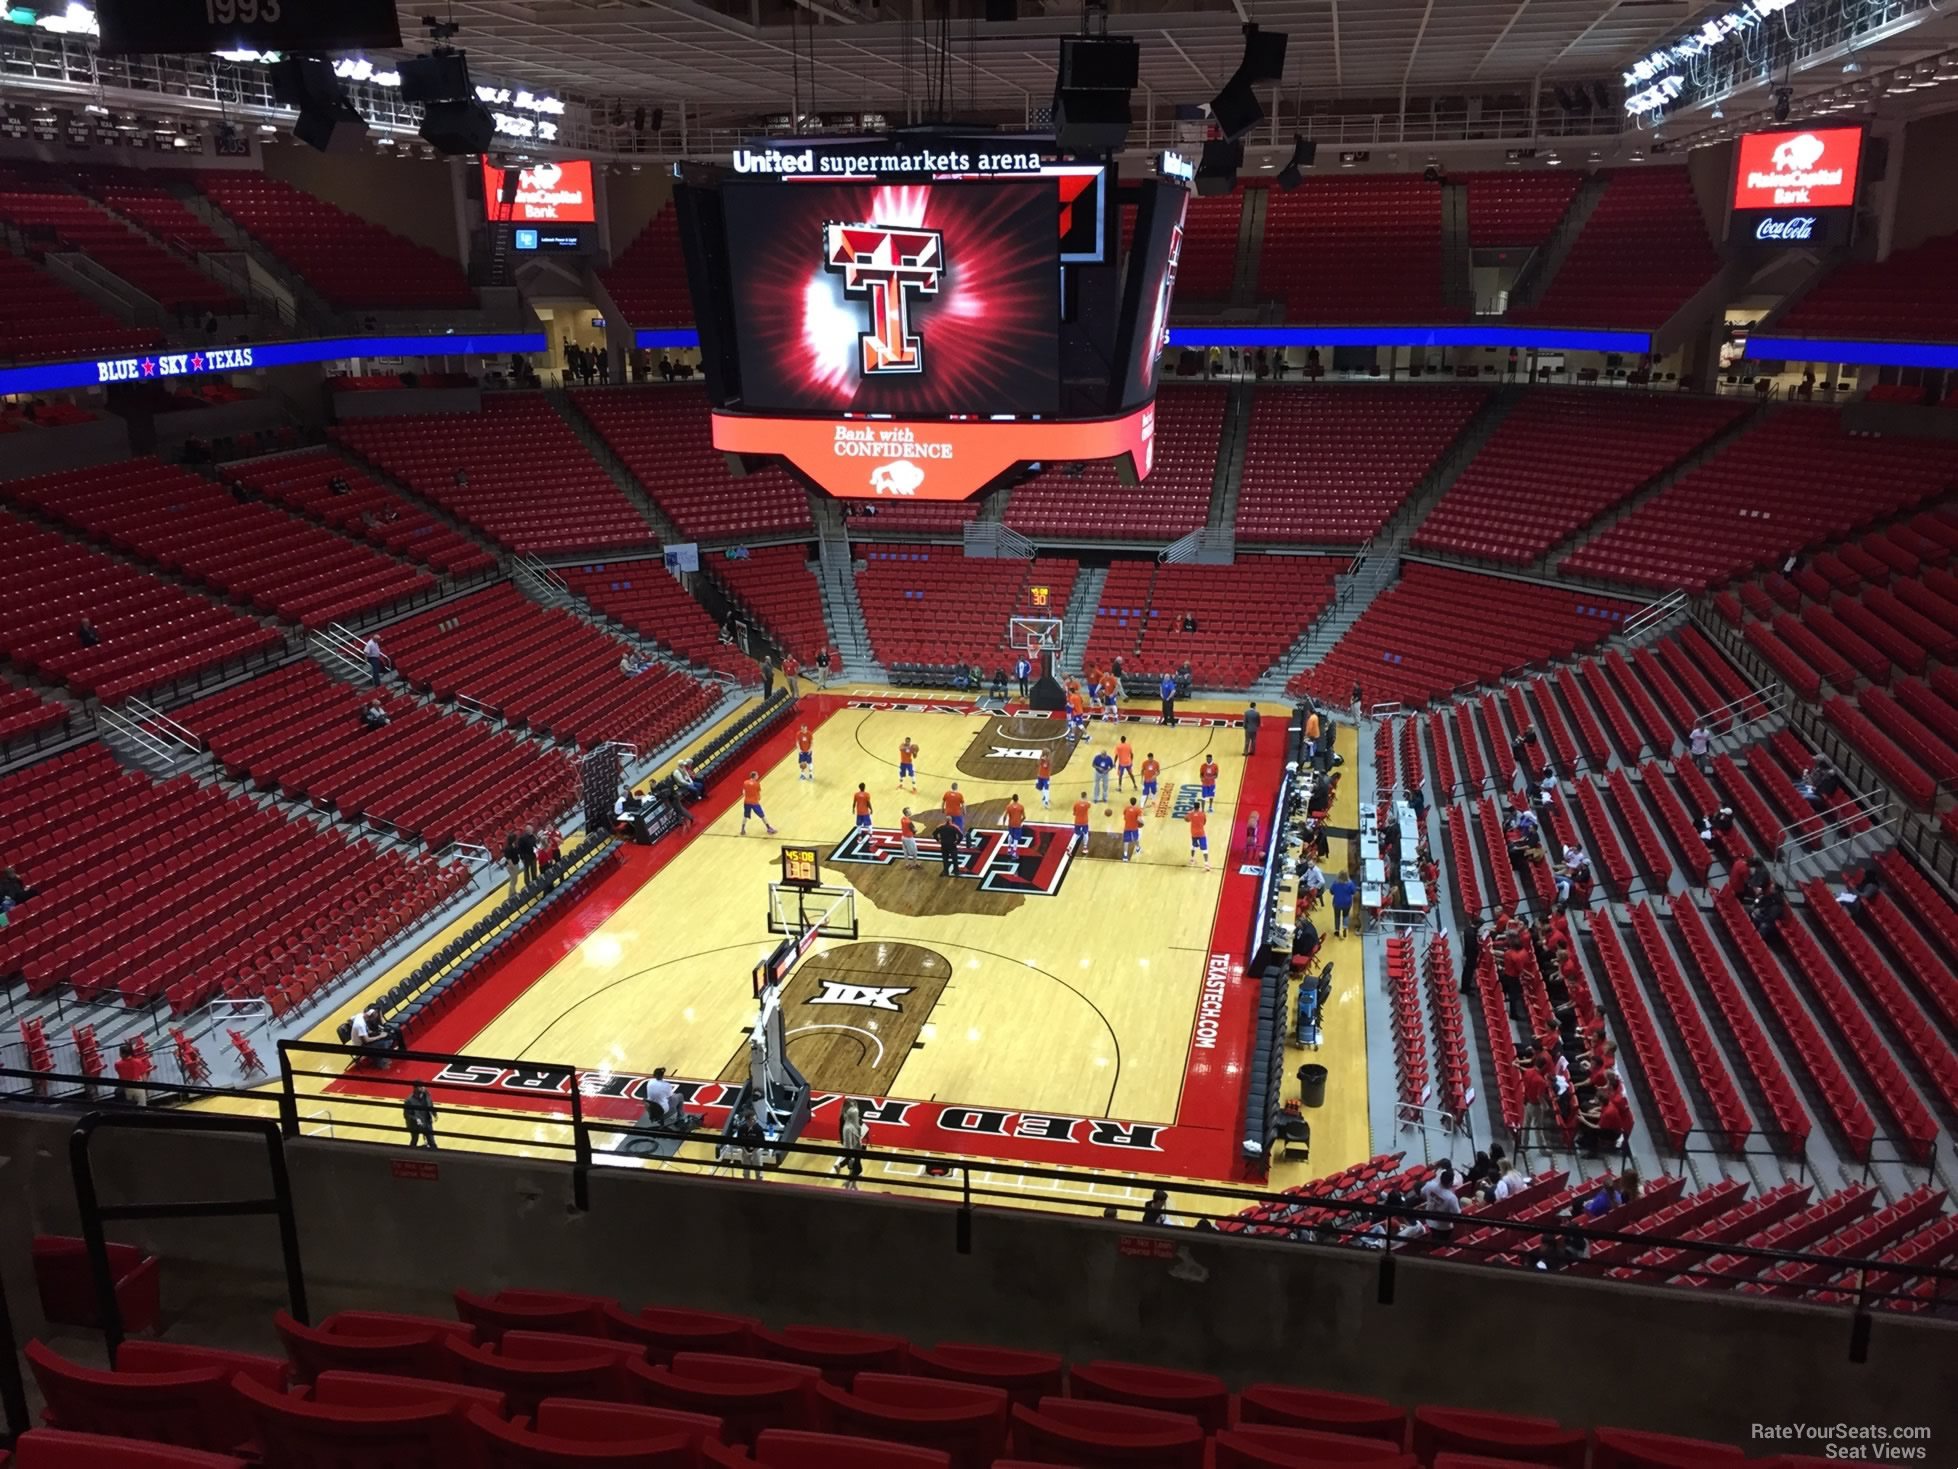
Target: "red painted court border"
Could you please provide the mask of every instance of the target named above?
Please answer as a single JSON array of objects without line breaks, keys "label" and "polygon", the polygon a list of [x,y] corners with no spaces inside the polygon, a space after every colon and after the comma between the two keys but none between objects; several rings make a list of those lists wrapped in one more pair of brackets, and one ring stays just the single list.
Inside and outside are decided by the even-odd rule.
[{"label": "red painted court border", "polygon": [[[876,1141],[893,1148],[1056,1166],[1114,1167],[1133,1173],[1235,1181],[1247,1177],[1239,1136],[1258,992],[1257,981],[1245,973],[1245,955],[1261,879],[1240,874],[1237,845],[1245,810],[1268,811],[1278,789],[1283,764],[1282,737],[1266,736],[1248,760],[1231,818],[1211,859],[1222,864],[1222,884],[1175,1123],[1168,1126],[891,1098],[885,1104],[903,1120],[871,1118]],[[417,1048],[457,1054],[503,1010],[588,938],[738,800],[743,771],[737,768],[717,779],[694,809],[696,824],[651,847],[627,846],[615,867],[585,899],[545,925],[489,978],[416,1041]],[[831,715],[855,707],[909,702],[973,711],[969,700],[866,700],[849,694],[811,694],[798,701],[798,715],[754,751],[750,768],[768,769],[787,758],[803,719],[819,730]],[[569,1120],[565,1089],[507,1082],[435,1087],[437,1103],[544,1112]],[[588,1118],[626,1122],[644,1116],[636,1085],[624,1095],[593,1095],[608,1079],[596,1071],[577,1071]],[[409,1081],[433,1079],[438,1068],[417,1063],[396,1068],[387,1083],[356,1072],[328,1083],[327,1092],[401,1098]],[[817,1143],[836,1140],[840,1096],[818,1092],[805,1135]],[[686,1105],[718,1130],[729,1114],[710,1081]]]}]

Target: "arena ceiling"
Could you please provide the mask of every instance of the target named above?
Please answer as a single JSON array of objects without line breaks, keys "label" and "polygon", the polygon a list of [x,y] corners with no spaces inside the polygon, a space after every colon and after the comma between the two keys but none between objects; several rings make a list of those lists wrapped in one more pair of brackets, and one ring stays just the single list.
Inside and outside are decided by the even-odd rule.
[{"label": "arena ceiling", "polygon": [[[980,20],[981,0],[956,0],[949,33],[908,19],[922,9],[894,0],[454,0],[451,13],[464,27],[457,39],[478,67],[580,96],[691,103],[704,112],[785,110],[799,97],[804,111],[876,110],[901,114],[906,100],[930,94],[932,65],[949,49],[946,83],[955,101],[993,107],[1044,106],[1052,95],[1057,38],[1081,31],[1081,0],[1020,0],[1020,20],[1002,23]],[[1705,5],[1682,0],[1111,0],[1109,29],[1142,41],[1142,84],[1155,103],[1207,101],[1233,72],[1242,53],[1241,25],[1248,20],[1290,36],[1283,87],[1314,98],[1395,98],[1447,91],[1523,89],[1535,81],[1616,79],[1620,65],[1676,30]],[[416,34],[427,5],[401,2],[403,35]]]}]

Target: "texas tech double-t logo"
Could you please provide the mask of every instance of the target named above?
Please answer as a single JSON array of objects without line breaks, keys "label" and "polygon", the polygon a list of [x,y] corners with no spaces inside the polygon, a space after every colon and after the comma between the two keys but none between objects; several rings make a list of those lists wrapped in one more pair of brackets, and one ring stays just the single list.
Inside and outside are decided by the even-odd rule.
[{"label": "texas tech double-t logo", "polygon": [[[1003,831],[979,828],[959,848],[956,877],[975,880],[982,891],[1052,897],[1059,889],[1071,860],[1072,829],[1029,822],[1024,829],[1027,840],[1015,849],[1009,849]],[[903,857],[902,838],[896,830],[856,828],[829,853],[829,862],[887,866]],[[936,864],[942,860],[935,840],[919,837],[920,857]]]},{"label": "texas tech double-t logo", "polygon": [[860,334],[861,373],[866,377],[921,373],[923,368],[921,339],[911,330],[910,303],[913,296],[935,296],[939,291],[943,265],[942,238],[938,231],[867,224],[828,223],[825,227],[824,267],[842,276],[846,295],[868,298],[870,329]]}]

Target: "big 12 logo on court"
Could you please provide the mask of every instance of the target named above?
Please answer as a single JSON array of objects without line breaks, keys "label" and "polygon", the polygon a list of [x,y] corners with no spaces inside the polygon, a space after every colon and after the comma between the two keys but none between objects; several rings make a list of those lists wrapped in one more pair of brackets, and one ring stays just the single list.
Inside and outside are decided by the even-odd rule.
[{"label": "big 12 logo on court", "polygon": [[830,222],[824,226],[824,268],[842,276],[845,294],[867,300],[870,328],[859,335],[861,373],[866,377],[919,374],[924,370],[921,338],[911,329],[910,306],[913,297],[935,296],[939,292],[944,262],[942,236],[938,231],[919,228]]}]

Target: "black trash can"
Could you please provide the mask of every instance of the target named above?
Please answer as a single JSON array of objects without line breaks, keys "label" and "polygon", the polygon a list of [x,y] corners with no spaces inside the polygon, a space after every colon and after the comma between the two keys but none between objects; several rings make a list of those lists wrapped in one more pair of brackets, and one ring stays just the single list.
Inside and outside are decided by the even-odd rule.
[{"label": "black trash can", "polygon": [[1328,1071],[1326,1067],[1310,1063],[1300,1066],[1297,1074],[1300,1085],[1301,1106],[1309,1108],[1319,1107],[1324,1105]]}]

